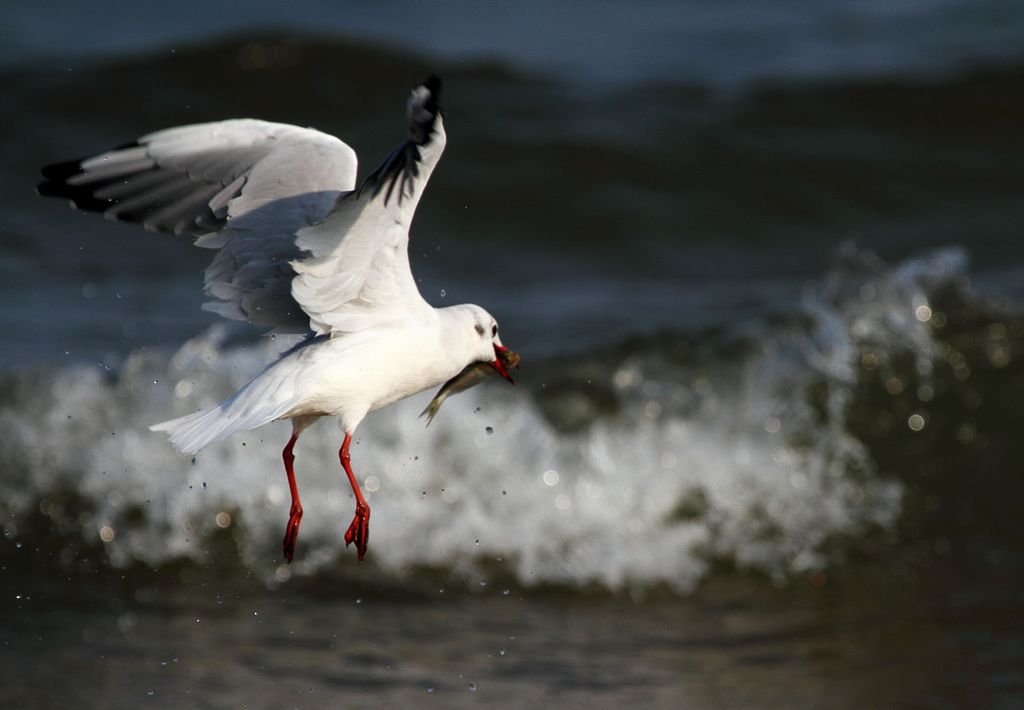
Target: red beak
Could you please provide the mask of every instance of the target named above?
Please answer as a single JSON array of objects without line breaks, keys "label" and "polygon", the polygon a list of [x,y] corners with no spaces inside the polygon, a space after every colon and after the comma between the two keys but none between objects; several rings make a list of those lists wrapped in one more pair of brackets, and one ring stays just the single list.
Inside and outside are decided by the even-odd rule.
[{"label": "red beak", "polygon": [[509,349],[502,345],[495,344],[493,345],[496,357],[494,361],[490,363],[501,376],[514,385],[515,383],[508,371],[502,359],[501,354],[508,351]]}]

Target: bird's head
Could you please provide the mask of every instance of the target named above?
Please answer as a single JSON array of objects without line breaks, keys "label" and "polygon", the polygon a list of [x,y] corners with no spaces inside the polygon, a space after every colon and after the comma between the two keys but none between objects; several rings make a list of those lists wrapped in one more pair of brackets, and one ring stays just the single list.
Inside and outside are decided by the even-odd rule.
[{"label": "bird's head", "polygon": [[514,381],[509,372],[509,368],[518,368],[519,356],[504,345],[499,337],[499,327],[496,319],[484,309],[474,304],[454,307],[460,311],[460,328],[466,330],[462,335],[469,347],[470,353],[469,363],[486,362],[506,380],[514,384]]}]

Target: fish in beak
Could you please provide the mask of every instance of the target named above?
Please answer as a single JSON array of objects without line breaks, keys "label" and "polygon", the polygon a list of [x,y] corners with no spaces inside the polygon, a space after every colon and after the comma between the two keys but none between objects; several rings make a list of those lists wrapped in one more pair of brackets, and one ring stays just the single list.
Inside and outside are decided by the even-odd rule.
[{"label": "fish in beak", "polygon": [[493,368],[504,378],[509,382],[514,385],[514,381],[508,371],[509,366],[518,368],[520,359],[518,354],[499,344],[494,344],[495,360],[490,363]]},{"label": "fish in beak", "polygon": [[478,361],[469,364],[458,374],[445,383],[421,414],[420,417],[426,417],[428,427],[439,410],[442,403],[450,396],[466,390],[476,385],[497,373],[514,384],[513,380],[508,371],[510,367],[519,368],[520,355],[502,345],[494,344],[495,361]]}]

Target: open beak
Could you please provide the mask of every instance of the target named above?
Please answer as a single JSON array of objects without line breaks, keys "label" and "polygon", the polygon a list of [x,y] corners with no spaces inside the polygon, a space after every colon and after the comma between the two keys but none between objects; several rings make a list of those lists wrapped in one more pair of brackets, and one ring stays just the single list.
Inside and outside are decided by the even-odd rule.
[{"label": "open beak", "polygon": [[509,373],[505,363],[509,349],[503,345],[493,344],[496,359],[490,363],[501,376],[514,385],[515,383],[513,379]]}]

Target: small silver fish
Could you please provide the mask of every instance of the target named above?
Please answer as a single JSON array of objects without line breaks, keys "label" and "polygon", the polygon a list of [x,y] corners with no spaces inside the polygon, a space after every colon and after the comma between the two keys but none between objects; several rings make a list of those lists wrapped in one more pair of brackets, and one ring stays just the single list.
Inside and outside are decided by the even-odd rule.
[{"label": "small silver fish", "polygon": [[[500,374],[492,363],[485,361],[478,361],[469,364],[459,373],[444,384],[420,415],[420,417],[427,417],[427,426],[429,426],[444,401],[450,396],[464,391],[482,382],[492,375]],[[510,366],[518,369],[520,358],[518,353],[508,350],[498,350],[498,356],[506,367]]]}]

